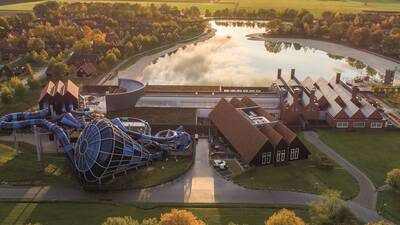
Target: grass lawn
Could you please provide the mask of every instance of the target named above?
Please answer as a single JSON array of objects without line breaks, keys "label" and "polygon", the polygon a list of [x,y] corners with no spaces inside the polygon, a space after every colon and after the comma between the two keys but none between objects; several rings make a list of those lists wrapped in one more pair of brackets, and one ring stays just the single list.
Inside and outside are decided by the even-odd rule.
[{"label": "grass lawn", "polygon": [[342,156],[364,172],[373,182],[378,187],[384,185],[384,181],[386,177],[387,172],[394,168],[400,168],[400,132],[392,131],[363,131],[351,132],[327,130],[320,130],[318,133],[322,141],[323,141],[335,150]]},{"label": "grass lawn", "polygon": [[110,118],[121,117],[127,116],[128,117],[140,118],[145,120],[151,124],[183,124],[181,125],[190,124],[195,124],[196,113],[196,109],[180,108],[162,108],[136,107],[136,108],[123,111],[119,112],[113,112],[106,115]]},{"label": "grass lawn", "polygon": [[[14,148],[8,146],[13,146],[14,143],[0,142],[0,185],[13,185],[17,186],[22,185],[45,185],[58,186],[79,187],[79,183],[72,172],[69,162],[64,154],[44,154],[42,162],[36,162],[36,151],[34,146],[23,143],[19,143],[23,154],[17,156]],[[178,157],[177,163],[174,157],[170,157],[169,160],[155,162],[152,166],[142,168],[136,171],[130,171],[127,176],[122,176],[118,177],[115,183],[105,188],[112,189],[143,188],[158,185],[169,181],[183,174],[189,169],[192,164],[192,157]]]},{"label": "grass lawn", "polygon": [[[209,225],[227,225],[230,221],[240,224],[247,224],[252,225],[263,224],[264,220],[281,208],[260,205],[256,206],[228,205],[188,205],[184,206],[180,205],[163,206],[149,205],[127,205],[68,203],[48,203],[30,204],[30,210],[20,210],[24,208],[29,208],[29,205],[24,205],[12,203],[0,203],[0,224],[3,217],[9,221],[15,221],[22,217],[24,224],[31,222],[39,222],[43,225],[99,225],[106,220],[107,217],[118,216],[130,216],[140,221],[146,218],[159,218],[161,214],[168,212],[173,208],[177,208],[189,210]],[[306,209],[294,209],[297,215],[308,221],[308,214]]]},{"label": "grass lawn", "polygon": [[1,100],[0,103],[0,116],[4,115],[5,114],[24,111],[33,107],[37,105],[37,100],[40,96],[41,88],[40,88],[36,90],[27,89],[27,93],[25,95],[21,97],[15,96],[10,104],[4,104]]},{"label": "grass lawn", "polygon": [[4,185],[42,185],[65,186],[73,186],[78,187],[78,183],[75,179],[71,171],[69,163],[65,155],[63,154],[47,154],[43,155],[43,162],[36,162],[36,151],[34,146],[20,142],[20,147],[23,153],[17,157],[15,149],[9,146],[13,146],[13,143],[1,142],[0,145],[0,182]]},{"label": "grass lawn", "polygon": [[400,224],[400,192],[388,191],[384,192],[380,192],[378,196],[377,210],[382,213],[383,216],[388,219],[396,223],[396,224]]},{"label": "grass lawn", "polygon": [[140,188],[149,187],[168,182],[184,174],[191,166],[193,162],[191,157],[187,157],[177,157],[175,160],[175,157],[169,157],[168,160],[164,159],[163,161],[156,162],[151,166],[142,168],[137,171],[132,171],[126,176],[120,176],[116,181],[106,188],[110,190],[123,189]]},{"label": "grass lawn", "polygon": [[379,98],[385,103],[391,107],[394,107],[399,108],[400,106],[400,95],[389,95],[391,96],[381,97]]},{"label": "grass lawn", "polygon": [[[400,10],[400,5],[398,1],[394,0],[369,0],[365,6],[364,1],[356,1],[352,0],[346,1],[308,0],[279,0],[281,1],[273,0],[223,0],[213,3],[202,1],[196,2],[198,3],[182,0],[163,0],[145,1],[123,0],[93,0],[91,1],[114,2],[128,2],[144,4],[149,4],[153,3],[157,5],[159,4],[166,3],[182,8],[190,7],[194,5],[200,8],[204,12],[205,9],[212,11],[219,9],[230,8],[236,7],[246,9],[252,9],[267,8],[265,9],[273,8],[279,10],[283,10],[287,8],[293,8],[298,10],[303,9],[307,9],[318,16],[324,11],[328,10],[333,11],[337,11],[349,13],[359,12],[363,10]],[[0,6],[0,10],[32,10],[33,6],[39,2],[27,2],[25,3],[13,4]],[[80,0],[64,0],[68,2],[76,2]]]},{"label": "grass lawn", "polygon": [[313,145],[301,138],[304,144],[307,146],[311,153],[311,159],[292,162],[288,166],[276,167],[270,166],[254,168],[234,178],[233,181],[238,184],[249,188],[260,189],[273,189],[297,191],[321,194],[323,192],[327,189],[333,189],[340,190],[344,199],[349,199],[355,196],[359,190],[357,181],[346,171],[337,165],[336,164],[332,170],[322,169],[317,166],[318,161],[322,154]]}]

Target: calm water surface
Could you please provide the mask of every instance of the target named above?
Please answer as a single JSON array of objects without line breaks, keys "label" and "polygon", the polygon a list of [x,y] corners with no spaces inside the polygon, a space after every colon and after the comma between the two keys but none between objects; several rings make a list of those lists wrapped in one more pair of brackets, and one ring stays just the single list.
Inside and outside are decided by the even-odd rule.
[{"label": "calm water surface", "polygon": [[204,42],[188,46],[172,54],[162,57],[143,71],[142,82],[150,84],[208,85],[256,86],[266,86],[276,79],[276,70],[282,67],[284,76],[288,76],[291,68],[296,69],[296,75],[301,80],[308,76],[315,78],[322,76],[329,79],[338,72],[342,73],[342,77],[346,80],[355,76],[368,74],[375,75],[375,71],[361,62],[353,59],[330,55],[323,51],[291,43],[269,42],[247,40],[246,35],[263,32],[262,22],[257,24],[237,26],[237,23],[218,21],[220,22],[211,22],[212,27],[217,30],[214,37]]}]

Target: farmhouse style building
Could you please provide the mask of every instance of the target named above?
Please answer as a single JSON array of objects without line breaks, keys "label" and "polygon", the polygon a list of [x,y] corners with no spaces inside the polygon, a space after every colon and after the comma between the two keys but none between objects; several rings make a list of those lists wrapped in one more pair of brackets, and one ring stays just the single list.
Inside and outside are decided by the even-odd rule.
[{"label": "farmhouse style building", "polygon": [[384,128],[386,122],[380,112],[363,98],[358,96],[358,88],[349,86],[341,80],[341,74],[339,73],[329,81],[321,78],[315,81],[309,77],[300,82],[295,76],[295,70],[291,71],[290,79],[286,82],[281,75],[281,70],[278,70],[278,75],[277,79],[273,85],[278,91],[281,97],[281,118],[287,125],[302,125],[303,127],[320,121],[324,121],[332,127],[345,129],[350,128],[371,128],[375,129]]},{"label": "farmhouse style building", "polygon": [[296,134],[280,121],[257,105],[256,103],[249,98],[246,97],[240,100],[236,98],[232,98],[229,102],[223,97],[209,115],[209,119],[211,120],[213,127],[212,129],[216,136],[222,137],[229,145],[233,149],[248,163],[255,166],[270,165],[275,165],[275,166],[288,164],[291,161],[307,159],[310,153],[304,145],[299,139]]}]

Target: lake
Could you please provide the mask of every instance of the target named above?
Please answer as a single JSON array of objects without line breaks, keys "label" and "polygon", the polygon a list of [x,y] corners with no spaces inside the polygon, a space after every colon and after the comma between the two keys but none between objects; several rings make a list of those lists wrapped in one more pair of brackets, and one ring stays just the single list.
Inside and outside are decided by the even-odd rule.
[{"label": "lake", "polygon": [[265,22],[221,21],[211,21],[211,25],[216,31],[215,36],[203,42],[187,46],[160,58],[145,68],[142,74],[138,79],[144,83],[151,84],[200,85],[250,86],[269,86],[276,78],[277,69],[282,67],[284,76],[288,77],[292,68],[296,69],[296,76],[301,80],[308,76],[313,78],[324,77],[329,79],[337,73],[342,73],[342,79],[347,80],[360,75],[366,75],[377,76],[376,70],[355,59],[331,55],[323,51],[291,43],[260,41],[249,40],[246,36],[255,33],[261,33],[265,31]]}]

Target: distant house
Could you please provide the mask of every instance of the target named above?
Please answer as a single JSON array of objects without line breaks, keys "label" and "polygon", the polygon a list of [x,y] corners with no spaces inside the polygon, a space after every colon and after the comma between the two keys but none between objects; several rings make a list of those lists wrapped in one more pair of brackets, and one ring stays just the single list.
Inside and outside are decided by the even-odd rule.
[{"label": "distant house", "polygon": [[66,64],[70,67],[71,74],[82,77],[86,77],[94,75],[98,73],[97,64],[98,66],[98,56],[94,54],[74,54],[67,60]]},{"label": "distant house", "polygon": [[291,161],[307,159],[310,153],[294,132],[287,127],[280,121],[257,105],[254,101],[246,97],[241,100],[233,97],[229,103],[226,99],[222,98],[209,115],[212,125],[212,132],[214,137],[221,137],[227,143],[229,147],[237,152],[245,162],[251,165],[257,166],[268,165],[275,165],[275,166],[288,164]]},{"label": "distant house", "polygon": [[76,72],[76,76],[81,77],[89,77],[95,75],[99,74],[98,73],[97,67],[92,63],[88,62],[90,63],[85,63],[79,67],[77,71]]},{"label": "distant house", "polygon": [[0,77],[2,76],[7,77],[18,76],[26,73],[27,70],[25,61],[21,58],[18,59],[3,66],[0,70]]}]

